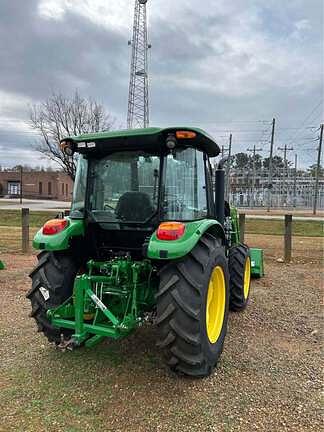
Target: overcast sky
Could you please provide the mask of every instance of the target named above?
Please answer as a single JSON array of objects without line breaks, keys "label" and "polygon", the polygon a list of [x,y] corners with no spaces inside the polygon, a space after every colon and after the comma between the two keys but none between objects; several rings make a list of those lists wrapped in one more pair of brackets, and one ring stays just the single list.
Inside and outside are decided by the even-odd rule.
[{"label": "overcast sky", "polygon": [[[152,47],[150,54],[150,124],[158,126],[180,124],[200,126],[212,134],[221,145],[226,145],[229,133],[233,133],[234,152],[243,151],[255,144],[262,147],[264,157],[269,153],[270,122],[274,116],[277,120],[276,148],[288,143],[299,153],[301,164],[315,163],[318,131],[311,126],[318,126],[323,119],[323,0],[207,0],[198,2],[193,0],[148,0],[149,36]],[[7,166],[19,163],[48,165],[33,148],[36,138],[27,125],[29,105],[45,100],[52,91],[70,94],[77,88],[82,95],[98,99],[116,119],[118,124],[125,125],[127,106],[130,52],[127,42],[131,34],[134,0],[0,0],[0,165]],[[288,154],[293,159],[294,150]]]}]

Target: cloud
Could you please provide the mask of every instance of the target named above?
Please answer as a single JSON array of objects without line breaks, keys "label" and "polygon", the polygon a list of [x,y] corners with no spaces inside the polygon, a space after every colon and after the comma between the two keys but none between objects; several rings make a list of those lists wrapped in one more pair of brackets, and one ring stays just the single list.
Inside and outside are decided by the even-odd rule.
[{"label": "cloud", "polygon": [[[149,34],[152,49],[150,53],[150,109],[152,121],[156,124],[195,123],[204,127],[222,141],[223,130],[229,129],[228,121],[271,120],[274,115],[283,127],[296,127],[318,102],[323,91],[323,30],[319,11],[323,6],[320,0],[285,2],[274,0],[263,2],[256,0],[206,0],[198,4],[192,0],[148,0]],[[82,94],[96,98],[118,119],[118,123],[124,123],[126,117],[130,50],[126,43],[130,37],[134,2],[126,0],[110,2],[103,0],[86,0],[79,2],[68,0],[30,0],[18,3],[10,0],[0,2],[0,57],[2,61],[0,72],[0,145],[7,142],[19,152],[33,136],[25,123],[28,119],[28,105],[44,100],[53,91],[71,94],[77,87]],[[244,149],[247,133],[230,125],[236,136],[236,151]],[[311,120],[318,123],[322,118],[317,110]],[[250,134],[251,141],[262,135],[262,126],[259,132]],[[277,141],[286,139],[287,134],[280,133]]]}]

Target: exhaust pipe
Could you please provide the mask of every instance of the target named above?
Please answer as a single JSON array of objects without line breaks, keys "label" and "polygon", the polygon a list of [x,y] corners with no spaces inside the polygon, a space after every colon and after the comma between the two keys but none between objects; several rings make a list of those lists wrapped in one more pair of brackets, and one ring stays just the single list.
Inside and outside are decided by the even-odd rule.
[{"label": "exhaust pipe", "polygon": [[224,225],[225,215],[225,201],[224,203],[225,195],[225,173],[224,166],[228,159],[228,157],[223,157],[219,162],[216,168],[215,173],[215,212],[216,218],[220,224]]}]

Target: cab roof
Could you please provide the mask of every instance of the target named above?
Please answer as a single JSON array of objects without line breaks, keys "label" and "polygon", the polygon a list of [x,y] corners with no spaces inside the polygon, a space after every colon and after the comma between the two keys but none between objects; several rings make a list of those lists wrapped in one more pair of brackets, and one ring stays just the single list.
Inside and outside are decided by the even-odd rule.
[{"label": "cab roof", "polygon": [[[108,153],[114,151],[137,149],[141,149],[147,151],[157,151],[165,146],[166,139],[169,134],[174,134],[178,131],[191,131],[196,133],[196,137],[188,139],[177,139],[180,145],[194,147],[206,153],[211,157],[215,157],[220,153],[220,149],[215,140],[202,129],[193,127],[172,127],[166,128],[151,127],[140,129],[131,129],[112,131],[106,131],[75,136],[65,138],[62,141],[75,143],[75,151],[82,153]],[[88,147],[86,143],[96,143]],[[84,142],[83,146],[79,145]]]}]

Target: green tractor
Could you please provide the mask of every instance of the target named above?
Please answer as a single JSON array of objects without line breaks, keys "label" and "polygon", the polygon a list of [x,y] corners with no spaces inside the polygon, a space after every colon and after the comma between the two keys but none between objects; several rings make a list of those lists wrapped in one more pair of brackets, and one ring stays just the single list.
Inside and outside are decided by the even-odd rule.
[{"label": "green tractor", "polygon": [[229,309],[239,311],[245,308],[249,300],[251,274],[260,277],[263,272],[262,251],[250,249],[240,242],[237,211],[224,201],[224,179],[223,160],[219,163],[214,177],[210,160],[220,154],[217,143],[200,128],[154,128],[98,133],[66,138],[61,143],[61,147],[68,157],[78,152],[78,162],[72,204],[69,216],[48,221],[35,236],[33,246],[40,251],[37,265],[31,273],[32,287],[27,295],[32,307],[31,315],[36,321],[39,331],[63,350],[83,345],[91,347],[107,337],[115,340],[125,337],[147,321],[153,321],[159,329],[158,343],[170,368],[180,374],[201,377],[210,374],[220,357],[226,335]]}]

